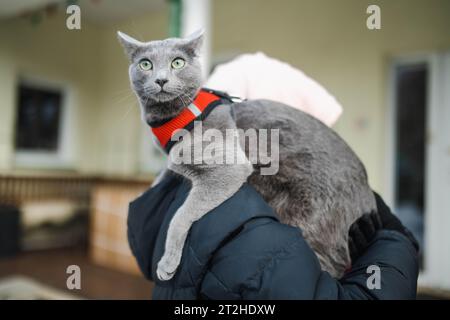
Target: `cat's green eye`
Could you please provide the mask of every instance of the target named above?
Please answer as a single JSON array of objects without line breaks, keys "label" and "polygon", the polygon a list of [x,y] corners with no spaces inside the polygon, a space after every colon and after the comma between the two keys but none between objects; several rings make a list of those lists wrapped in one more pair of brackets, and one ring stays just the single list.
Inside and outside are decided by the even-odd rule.
[{"label": "cat's green eye", "polygon": [[152,64],[150,60],[146,59],[142,59],[139,63],[139,66],[142,70],[147,71],[152,69]]},{"label": "cat's green eye", "polygon": [[177,58],[173,60],[171,64],[172,68],[176,69],[180,69],[184,67],[185,65],[185,60],[181,58]]}]

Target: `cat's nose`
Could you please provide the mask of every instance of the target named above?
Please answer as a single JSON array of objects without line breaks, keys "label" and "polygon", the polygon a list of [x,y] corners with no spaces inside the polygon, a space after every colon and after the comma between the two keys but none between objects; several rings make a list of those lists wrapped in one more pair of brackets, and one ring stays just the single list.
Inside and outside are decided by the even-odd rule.
[{"label": "cat's nose", "polygon": [[155,82],[156,83],[162,88],[164,85],[164,84],[168,82],[168,79],[156,79]]}]

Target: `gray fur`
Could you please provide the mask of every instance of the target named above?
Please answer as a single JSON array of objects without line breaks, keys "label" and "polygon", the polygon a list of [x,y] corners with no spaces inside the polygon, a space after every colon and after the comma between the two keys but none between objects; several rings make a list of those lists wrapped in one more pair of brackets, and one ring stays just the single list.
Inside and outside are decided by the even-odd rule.
[{"label": "gray fur", "polygon": [[[169,226],[164,255],[158,264],[157,273],[160,280],[169,280],[173,275],[180,262],[183,246],[189,230],[193,222],[194,222],[232,196],[247,180],[253,171],[252,165],[248,162],[241,164],[222,165],[214,164],[176,164],[170,160],[172,154],[169,154],[169,160],[168,169],[182,175],[192,181],[192,186],[189,195],[183,204],[175,214]],[[203,131],[213,128],[223,132],[227,129],[236,128],[235,122],[231,119],[230,115],[229,106],[224,105],[223,107],[217,109],[208,116],[208,121],[203,122]],[[182,149],[182,145],[188,143],[194,159],[201,157],[203,155],[196,154],[195,144],[203,144],[204,147],[209,143],[199,140],[200,136],[195,136],[189,131],[190,139],[185,138],[176,145]],[[243,150],[238,145],[238,149],[234,152],[241,152],[245,158]],[[226,148],[222,152],[230,152],[230,148]],[[175,152],[175,146],[170,152]]]},{"label": "gray fur", "polygon": [[[168,280],[173,276],[179,264],[185,240],[192,223],[233,195],[247,181],[257,189],[278,214],[282,222],[301,228],[306,239],[317,255],[323,269],[338,279],[350,264],[348,245],[348,231],[351,224],[361,215],[375,210],[375,201],[368,183],[365,170],[359,159],[341,138],[332,130],[307,114],[285,105],[267,100],[255,100],[220,106],[214,109],[203,122],[203,130],[214,128],[224,133],[226,129],[234,128],[245,129],[280,129],[279,170],[276,175],[260,175],[258,163],[253,167],[248,161],[242,164],[175,164],[171,159],[176,146],[191,147],[193,158],[199,157],[192,145],[196,143],[208,144],[202,141],[195,141],[192,132],[185,133],[191,139],[183,139],[170,151],[168,169],[182,175],[191,180],[192,188],[185,202],[176,213],[169,226],[164,255],[158,263],[157,274],[159,279]],[[201,70],[197,59],[202,40],[202,34],[196,34],[186,39],[170,39],[145,43],[139,42],[123,34],[119,34],[119,38],[131,62],[129,72],[131,83],[141,105],[142,118],[145,122],[158,121],[174,117],[193,100],[201,85]],[[150,59],[155,67],[151,72],[143,72],[137,65],[143,57]],[[172,70],[169,63],[178,56],[186,60],[186,66],[180,70]],[[243,144],[231,151],[228,147],[223,152],[233,152],[244,157],[248,152]],[[165,93],[159,93],[160,87],[154,83],[158,77],[165,77],[169,80],[164,86]],[[231,116],[230,108],[234,108],[235,120]]]},{"label": "gray fur", "polygon": [[264,198],[276,211],[284,223],[301,227],[304,236],[318,256],[323,269],[335,277],[340,277],[351,264],[348,247],[348,231],[351,224],[362,214],[371,212],[376,209],[374,197],[368,182],[365,169],[359,159],[343,140],[332,130],[318,120],[298,110],[276,102],[263,100],[235,103],[237,127],[245,129],[252,128],[280,128],[280,139],[279,170],[276,176],[265,176],[254,173],[248,181],[262,194]]}]

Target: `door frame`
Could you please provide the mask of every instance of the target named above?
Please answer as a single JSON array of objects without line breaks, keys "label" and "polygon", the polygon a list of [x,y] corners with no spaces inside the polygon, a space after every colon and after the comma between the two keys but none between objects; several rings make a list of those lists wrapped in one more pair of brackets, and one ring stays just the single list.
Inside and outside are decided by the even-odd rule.
[{"label": "door frame", "polygon": [[396,129],[396,93],[395,89],[396,79],[395,69],[399,66],[423,63],[428,66],[426,109],[427,120],[426,127],[426,155],[424,196],[425,200],[424,229],[424,244],[423,269],[420,274],[419,285],[427,287],[436,287],[450,290],[450,252],[450,216],[450,202],[449,198],[450,192],[450,184],[446,184],[444,171],[450,168],[445,162],[445,155],[443,151],[447,148],[450,155],[450,137],[450,130],[445,129],[445,121],[450,121],[450,95],[444,86],[450,86],[450,70],[450,53],[428,53],[424,54],[412,54],[393,57],[390,62],[389,69],[387,94],[388,100],[385,121],[387,127],[386,142],[387,149],[386,156],[386,202],[394,209],[396,205],[395,183]]}]

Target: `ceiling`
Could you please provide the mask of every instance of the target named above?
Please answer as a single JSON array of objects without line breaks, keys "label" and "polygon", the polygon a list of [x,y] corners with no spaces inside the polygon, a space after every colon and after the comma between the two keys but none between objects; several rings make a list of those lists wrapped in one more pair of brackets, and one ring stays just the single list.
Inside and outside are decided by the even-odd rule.
[{"label": "ceiling", "polygon": [[[108,24],[150,12],[161,10],[165,4],[166,0],[79,0],[75,2],[81,7],[81,17],[92,23],[99,24]],[[20,15],[24,13],[43,8],[48,5],[57,3],[60,9],[64,9],[68,2],[65,0],[1,0],[0,7],[0,19],[8,18]]]}]

